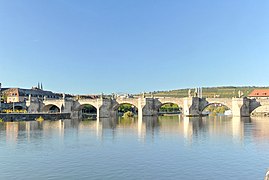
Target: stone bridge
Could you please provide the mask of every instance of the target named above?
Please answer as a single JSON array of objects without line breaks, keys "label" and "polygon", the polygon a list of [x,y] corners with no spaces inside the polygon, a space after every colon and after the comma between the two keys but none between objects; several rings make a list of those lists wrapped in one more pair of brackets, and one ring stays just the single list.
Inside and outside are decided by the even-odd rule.
[{"label": "stone bridge", "polygon": [[221,104],[227,106],[232,112],[233,116],[246,117],[250,116],[253,111],[258,108],[269,108],[269,99],[261,99],[257,100],[245,98],[200,98],[196,97],[178,98],[161,97],[157,98],[151,98],[137,97],[135,98],[109,98],[87,99],[81,99],[77,100],[69,99],[46,99],[42,101],[32,101],[30,100],[26,102],[27,107],[29,112],[48,112],[52,107],[57,108],[60,112],[67,113],[71,113],[72,118],[79,118],[82,114],[82,110],[85,105],[90,105],[94,106],[97,110],[97,118],[105,118],[112,117],[116,115],[119,107],[122,104],[130,104],[134,106],[138,109],[138,116],[153,116],[157,115],[160,107],[165,104],[172,103],[177,105],[182,108],[182,113],[186,116],[201,116],[204,109],[208,106],[212,104]]},{"label": "stone bridge", "polygon": [[14,107],[15,110],[26,109],[26,107],[27,107],[25,102],[16,102],[12,103],[2,103],[1,106],[2,109],[8,109],[12,110]]}]

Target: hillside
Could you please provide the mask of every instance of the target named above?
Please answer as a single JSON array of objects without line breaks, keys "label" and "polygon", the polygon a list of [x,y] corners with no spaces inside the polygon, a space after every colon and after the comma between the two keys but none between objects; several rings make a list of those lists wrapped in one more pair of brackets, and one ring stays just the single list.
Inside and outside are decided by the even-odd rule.
[{"label": "hillside", "polygon": [[[250,86],[240,87],[228,86],[226,87],[203,87],[203,97],[214,97],[227,98],[238,97],[238,91],[241,91],[243,94],[243,96],[247,96],[255,89],[268,89],[269,87],[262,87]],[[189,89],[177,89],[179,90],[162,91],[158,91],[152,92],[155,97],[161,96],[162,97],[188,97],[188,93]],[[191,89],[192,95],[195,90],[196,89]],[[148,96],[151,94],[149,93],[146,95]]]}]

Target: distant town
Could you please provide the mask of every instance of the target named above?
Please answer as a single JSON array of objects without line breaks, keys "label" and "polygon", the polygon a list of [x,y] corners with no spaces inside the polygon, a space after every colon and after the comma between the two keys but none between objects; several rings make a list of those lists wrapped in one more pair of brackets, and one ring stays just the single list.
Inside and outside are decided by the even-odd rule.
[{"label": "distant town", "polygon": [[[1,102],[4,103],[23,102],[27,101],[30,97],[31,98],[34,100],[47,98],[52,99],[59,99],[63,97],[63,94],[64,93],[58,93],[46,90],[44,90],[42,83],[38,83],[37,86],[33,86],[32,88],[26,89],[17,87],[15,88],[7,88],[3,87],[0,89],[1,91]],[[81,98],[96,98],[99,96],[93,95],[80,95]],[[64,95],[68,98],[78,98],[78,96],[77,95],[65,94]]]},{"label": "distant town", "polygon": [[[7,87],[0,87],[1,97],[1,102],[4,103],[23,102],[28,101],[30,96],[33,100],[42,99],[58,99],[63,98],[63,94],[67,98],[72,98],[76,99],[80,98],[82,99],[86,98],[90,98],[94,99],[100,97],[102,94],[96,95],[89,94],[87,95],[76,95],[60,93],[50,91],[44,89],[42,83],[38,83],[37,85],[32,87],[33,88],[26,89],[18,87],[13,88]],[[206,87],[202,88],[202,97],[219,98],[245,97],[254,98],[269,98],[269,87],[257,87],[253,86],[239,87],[226,86],[228,87]],[[194,96],[196,88],[191,88],[189,89],[182,89],[166,91],[159,91],[147,92],[143,94],[148,97],[154,96],[159,97],[188,97],[190,89]],[[105,96],[121,96],[130,97],[136,95],[126,94],[116,94],[112,93],[113,94]]]}]

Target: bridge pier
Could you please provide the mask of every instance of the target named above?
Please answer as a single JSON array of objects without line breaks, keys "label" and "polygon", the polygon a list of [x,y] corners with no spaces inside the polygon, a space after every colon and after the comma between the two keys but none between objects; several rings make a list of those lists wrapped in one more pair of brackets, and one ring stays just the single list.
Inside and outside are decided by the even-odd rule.
[{"label": "bridge pier", "polygon": [[199,107],[200,103],[200,98],[196,97],[188,97],[183,99],[183,115],[189,117],[197,116],[201,116],[202,114],[202,112],[201,112]]},{"label": "bridge pier", "polygon": [[200,98],[196,97],[176,98],[169,98],[165,97],[161,98],[149,98],[139,97],[137,98],[110,98],[88,99],[80,99],[76,100],[70,99],[46,99],[38,101],[32,101],[31,99],[26,102],[29,112],[44,112],[44,107],[53,105],[57,106],[60,110],[60,112],[67,113],[71,113],[71,118],[78,118],[81,116],[80,112],[82,107],[87,104],[94,106],[97,110],[97,118],[109,118],[117,116],[117,112],[119,105],[127,103],[136,106],[138,110],[138,116],[140,120],[145,116],[158,116],[159,108],[164,104],[172,103],[177,105],[183,109],[183,115],[188,117],[195,116],[201,116],[204,109],[211,104],[222,104],[226,106],[232,110],[233,116],[240,117],[248,117],[253,110],[258,107],[264,105],[269,104],[269,100],[251,100],[247,98]]},{"label": "bridge pier", "polygon": [[249,117],[250,115],[250,103],[249,99],[245,98],[232,98],[232,110],[233,116],[238,117]]},{"label": "bridge pier", "polygon": [[158,114],[158,109],[156,107],[156,103],[154,98],[140,98],[140,102],[141,104],[139,108],[140,108],[140,113],[142,113],[141,116],[157,116]]},{"label": "bridge pier", "polygon": [[27,102],[26,100],[26,105],[28,109],[28,113],[34,113],[41,112],[42,103],[38,101],[32,101],[30,98]]},{"label": "bridge pier", "polygon": [[108,99],[102,98],[97,100],[99,100],[99,108],[98,108],[99,110],[97,112],[97,118],[110,118],[111,116],[114,117],[115,115],[112,110],[113,108],[113,101],[112,99]]}]

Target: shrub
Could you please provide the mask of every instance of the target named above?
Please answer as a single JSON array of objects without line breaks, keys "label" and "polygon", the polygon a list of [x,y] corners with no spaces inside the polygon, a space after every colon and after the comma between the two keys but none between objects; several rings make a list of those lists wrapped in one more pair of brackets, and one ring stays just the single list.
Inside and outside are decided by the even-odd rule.
[{"label": "shrub", "polygon": [[40,117],[36,118],[36,122],[37,121],[41,122],[45,120],[44,119],[42,116],[38,116]]},{"label": "shrub", "polygon": [[135,115],[130,111],[128,111],[124,113],[123,117],[126,118],[133,117]]}]

